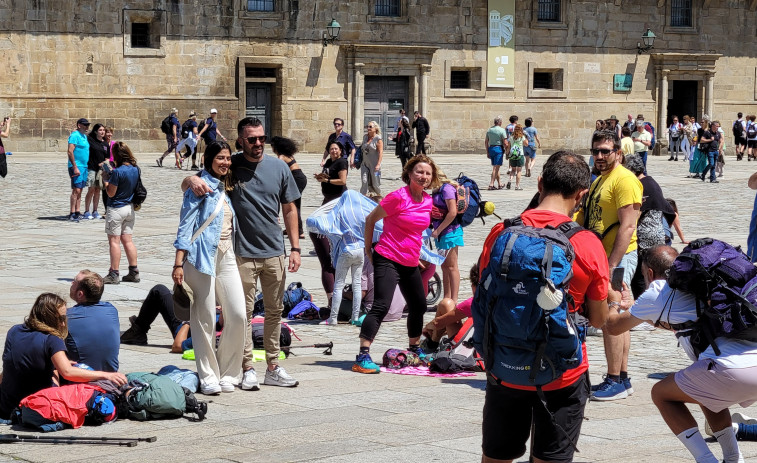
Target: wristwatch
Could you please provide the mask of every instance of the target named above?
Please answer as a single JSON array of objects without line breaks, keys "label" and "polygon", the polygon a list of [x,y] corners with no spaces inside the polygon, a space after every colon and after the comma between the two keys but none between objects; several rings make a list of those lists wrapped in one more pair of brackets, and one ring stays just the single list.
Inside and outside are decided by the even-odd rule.
[{"label": "wristwatch", "polygon": [[301,249],[296,247],[292,247],[290,250],[290,252],[297,252],[301,254]]}]

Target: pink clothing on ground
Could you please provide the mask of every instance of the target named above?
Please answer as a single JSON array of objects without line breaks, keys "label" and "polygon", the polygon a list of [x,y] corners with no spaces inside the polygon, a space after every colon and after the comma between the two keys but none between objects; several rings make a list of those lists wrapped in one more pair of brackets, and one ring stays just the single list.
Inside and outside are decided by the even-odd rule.
[{"label": "pink clothing on ground", "polygon": [[430,215],[432,204],[432,197],[424,192],[420,202],[415,202],[412,198],[409,186],[405,186],[388,194],[380,204],[387,214],[383,221],[383,231],[375,250],[385,257],[403,266],[412,267],[418,266],[423,232],[430,225]]},{"label": "pink clothing on ground", "polygon": [[469,298],[464,301],[457,304],[456,309],[463,313],[466,317],[472,317],[471,307],[473,301],[473,297]]}]

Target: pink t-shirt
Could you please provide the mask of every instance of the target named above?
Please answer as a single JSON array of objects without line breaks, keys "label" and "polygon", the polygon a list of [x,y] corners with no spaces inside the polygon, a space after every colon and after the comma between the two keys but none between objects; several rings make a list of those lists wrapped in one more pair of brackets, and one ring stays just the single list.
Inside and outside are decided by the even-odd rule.
[{"label": "pink t-shirt", "polygon": [[420,251],[422,244],[422,232],[429,227],[432,202],[431,196],[424,192],[421,202],[414,203],[408,185],[386,195],[380,204],[387,214],[383,221],[383,232],[375,249],[381,255],[401,265],[411,267],[418,266]]},{"label": "pink t-shirt", "polygon": [[471,308],[473,300],[473,297],[471,297],[457,304],[456,309],[458,310],[468,317],[472,316]]}]

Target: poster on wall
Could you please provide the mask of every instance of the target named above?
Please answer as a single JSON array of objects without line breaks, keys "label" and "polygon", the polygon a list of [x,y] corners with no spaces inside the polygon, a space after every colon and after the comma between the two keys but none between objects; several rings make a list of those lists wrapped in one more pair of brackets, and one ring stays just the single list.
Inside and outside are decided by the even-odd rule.
[{"label": "poster on wall", "polygon": [[515,0],[488,0],[488,13],[489,23],[488,30],[487,73],[487,87],[514,88],[514,77],[515,37],[514,32]]}]

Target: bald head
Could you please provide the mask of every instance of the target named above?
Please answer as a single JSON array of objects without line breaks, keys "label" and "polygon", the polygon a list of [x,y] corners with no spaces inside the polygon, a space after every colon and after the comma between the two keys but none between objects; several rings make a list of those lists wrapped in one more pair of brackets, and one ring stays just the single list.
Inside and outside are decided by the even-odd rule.
[{"label": "bald head", "polygon": [[656,245],[646,251],[643,258],[643,268],[645,281],[648,287],[650,281],[667,279],[668,271],[672,266],[679,253],[677,250],[670,246],[666,245]]}]

